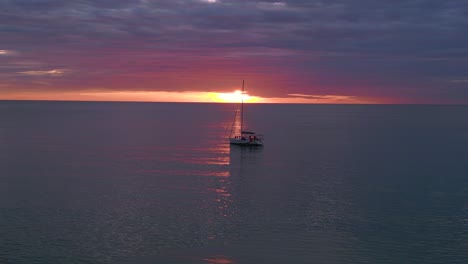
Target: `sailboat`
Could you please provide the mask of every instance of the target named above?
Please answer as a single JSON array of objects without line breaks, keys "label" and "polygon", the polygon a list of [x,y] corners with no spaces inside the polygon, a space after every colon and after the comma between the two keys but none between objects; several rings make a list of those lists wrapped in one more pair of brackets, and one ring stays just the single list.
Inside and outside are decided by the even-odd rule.
[{"label": "sailboat", "polygon": [[247,146],[263,146],[263,136],[251,131],[245,131],[244,128],[244,79],[242,83],[242,88],[240,108],[240,129],[237,121],[237,117],[238,111],[236,111],[236,115],[233,122],[232,126],[229,140],[230,144],[234,145]]}]

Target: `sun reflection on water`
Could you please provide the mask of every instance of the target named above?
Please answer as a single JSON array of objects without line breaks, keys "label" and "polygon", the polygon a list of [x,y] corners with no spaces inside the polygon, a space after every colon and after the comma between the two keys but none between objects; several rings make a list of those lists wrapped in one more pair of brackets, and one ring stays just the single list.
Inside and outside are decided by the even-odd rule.
[{"label": "sun reflection on water", "polygon": [[230,162],[229,149],[227,142],[210,142],[209,147],[195,146],[180,146],[176,148],[168,146],[166,147],[157,146],[141,148],[130,151],[126,154],[126,160],[136,164],[142,164],[145,166],[139,166],[135,172],[141,174],[169,175],[180,176],[202,176],[225,177],[229,177],[229,166]]},{"label": "sun reflection on water", "polygon": [[233,260],[223,255],[217,255],[212,257],[203,259],[205,261],[208,263],[213,264],[231,264],[236,263]]}]

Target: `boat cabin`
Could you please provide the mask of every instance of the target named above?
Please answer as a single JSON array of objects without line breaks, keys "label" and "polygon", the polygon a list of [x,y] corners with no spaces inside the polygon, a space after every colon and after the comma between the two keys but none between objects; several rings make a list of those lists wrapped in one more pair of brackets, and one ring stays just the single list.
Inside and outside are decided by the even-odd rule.
[{"label": "boat cabin", "polygon": [[247,131],[242,131],[240,136],[234,136],[234,137],[230,139],[230,143],[236,145],[244,145],[259,146],[263,145],[263,139],[262,135],[256,134],[255,132]]}]

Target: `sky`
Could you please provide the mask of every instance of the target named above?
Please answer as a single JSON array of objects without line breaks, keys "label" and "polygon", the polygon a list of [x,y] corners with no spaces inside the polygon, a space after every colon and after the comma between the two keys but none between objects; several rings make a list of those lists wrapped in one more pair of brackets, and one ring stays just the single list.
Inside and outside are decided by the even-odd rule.
[{"label": "sky", "polygon": [[373,103],[468,104],[468,0],[286,0],[282,1],[206,0],[0,0],[0,99],[77,100],[230,102],[238,100],[243,79],[249,102],[318,103]]}]

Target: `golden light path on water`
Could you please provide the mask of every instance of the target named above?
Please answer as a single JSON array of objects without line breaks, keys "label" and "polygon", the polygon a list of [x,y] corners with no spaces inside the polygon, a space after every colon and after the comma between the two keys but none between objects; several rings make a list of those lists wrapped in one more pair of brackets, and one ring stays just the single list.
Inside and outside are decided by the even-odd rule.
[{"label": "golden light path on water", "polygon": [[[168,163],[180,164],[179,166],[168,169],[142,169],[136,172],[138,173],[149,174],[164,174],[178,176],[203,176],[228,177],[229,175],[228,167],[230,163],[229,150],[229,144],[220,144],[210,148],[196,147],[178,148],[176,153],[166,154],[163,158],[159,157],[158,160]],[[136,151],[127,158],[130,160],[134,160],[155,159],[152,157],[145,157],[144,152]],[[191,156],[189,153],[204,153],[204,155]]]},{"label": "golden light path on water", "polygon": [[[230,173],[229,169],[230,163],[230,146],[224,134],[227,130],[226,128],[231,125],[231,121],[229,120],[220,124],[215,124],[209,125],[214,135],[207,135],[207,141],[204,145],[192,144],[184,146],[178,146],[175,150],[173,146],[152,146],[134,150],[128,154],[127,159],[136,162],[144,160],[157,160],[166,164],[174,164],[178,166],[151,168],[141,168],[135,173],[148,174],[156,174],[180,176],[199,176],[224,177],[229,177]],[[154,152],[165,153],[163,155],[156,157]],[[210,190],[222,194],[223,190]]]}]

